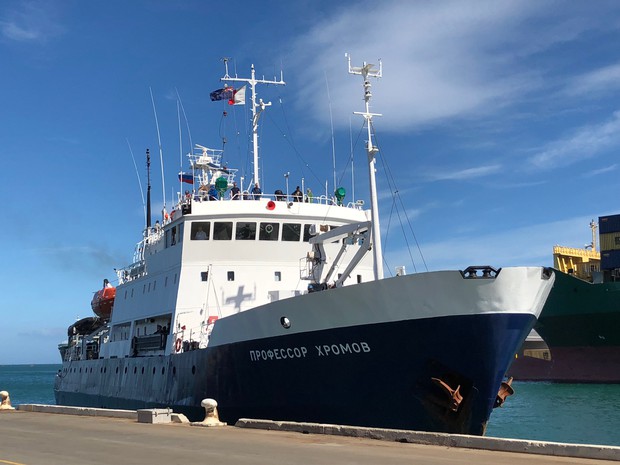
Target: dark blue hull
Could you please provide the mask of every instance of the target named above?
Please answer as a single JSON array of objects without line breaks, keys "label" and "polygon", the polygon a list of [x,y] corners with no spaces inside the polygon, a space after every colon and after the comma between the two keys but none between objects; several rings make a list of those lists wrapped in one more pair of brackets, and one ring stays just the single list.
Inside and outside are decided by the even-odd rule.
[{"label": "dark blue hull", "polygon": [[[510,361],[535,322],[531,314],[478,314],[396,322],[326,330],[231,344],[162,357],[129,358],[66,362],[56,384],[57,404],[132,409],[169,406],[196,421],[205,417],[199,401],[208,397],[216,399],[221,420],[231,424],[243,417],[469,434],[483,434],[500,385]],[[456,411],[450,409],[450,398],[431,378],[440,379],[453,388],[459,387],[464,399]]]}]

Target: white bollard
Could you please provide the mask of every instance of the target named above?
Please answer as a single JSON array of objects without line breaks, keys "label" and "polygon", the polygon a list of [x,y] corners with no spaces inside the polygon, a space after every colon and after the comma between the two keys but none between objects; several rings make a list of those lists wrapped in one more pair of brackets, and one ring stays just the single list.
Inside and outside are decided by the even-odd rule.
[{"label": "white bollard", "polygon": [[1,399],[0,406],[0,410],[14,410],[14,409],[11,405],[9,394],[7,391],[0,391],[0,401]]},{"label": "white bollard", "polygon": [[220,422],[219,417],[217,410],[217,402],[213,399],[208,398],[202,400],[201,405],[205,410],[205,419],[201,422],[192,422],[191,425],[194,426],[226,426],[226,422]]}]

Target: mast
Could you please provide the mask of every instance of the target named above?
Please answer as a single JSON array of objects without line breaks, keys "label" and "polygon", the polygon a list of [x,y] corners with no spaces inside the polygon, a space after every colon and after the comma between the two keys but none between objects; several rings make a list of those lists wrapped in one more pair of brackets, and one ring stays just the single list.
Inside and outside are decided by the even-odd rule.
[{"label": "mast", "polygon": [[260,114],[266,107],[271,106],[271,102],[266,103],[261,99],[257,99],[256,84],[264,84],[285,85],[282,72],[279,80],[272,80],[256,79],[255,74],[255,69],[253,63],[251,66],[251,77],[249,78],[230,77],[228,73],[228,58],[224,58],[225,68],[225,76],[219,80],[226,82],[230,81],[235,82],[244,82],[248,84],[250,88],[251,99],[252,121],[253,155],[254,170],[253,181],[254,184],[258,183],[260,185],[259,179],[258,144],[258,121]]},{"label": "mast", "polygon": [[590,224],[591,231],[592,235],[592,239],[591,246],[593,252],[597,252],[597,246],[596,235],[597,237],[596,231],[598,227],[597,223],[593,220],[592,220]]},{"label": "mast", "polygon": [[146,224],[147,230],[151,225],[151,202],[150,195],[151,191],[150,176],[150,154],[149,149],[146,149],[147,171],[147,194],[146,217]]},{"label": "mast", "polygon": [[371,85],[368,77],[373,77],[378,78],[382,77],[382,63],[379,59],[379,70],[375,70],[373,64],[368,64],[364,62],[362,67],[352,67],[350,55],[344,54],[348,58],[349,74],[362,75],[363,79],[365,107],[365,112],[354,112],[354,114],[363,116],[366,122],[368,137],[366,149],[367,150],[370,185],[371,217],[371,236],[373,255],[373,262],[374,276],[375,280],[383,278],[383,261],[380,231],[379,217],[376,184],[375,174],[376,168],[376,160],[375,156],[379,149],[373,145],[371,125],[373,116],[383,116],[380,114],[370,112],[370,100],[372,96],[370,89]]}]

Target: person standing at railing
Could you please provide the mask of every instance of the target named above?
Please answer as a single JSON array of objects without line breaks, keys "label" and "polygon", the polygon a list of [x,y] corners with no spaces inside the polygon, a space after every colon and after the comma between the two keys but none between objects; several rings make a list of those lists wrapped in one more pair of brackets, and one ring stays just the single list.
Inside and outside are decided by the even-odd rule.
[{"label": "person standing at railing", "polygon": [[258,183],[255,183],[255,184],[251,192],[254,199],[255,200],[259,200],[262,194],[262,190],[260,188]]},{"label": "person standing at railing", "polygon": [[313,194],[310,188],[307,188],[306,195],[306,202],[311,203],[313,202]]},{"label": "person standing at railing", "polygon": [[233,186],[231,189],[230,195],[232,200],[240,200],[240,188],[238,187],[236,182],[233,182]]},{"label": "person standing at railing", "polygon": [[295,191],[292,194],[292,195],[294,202],[302,202],[303,194],[301,191],[299,186],[297,186]]}]

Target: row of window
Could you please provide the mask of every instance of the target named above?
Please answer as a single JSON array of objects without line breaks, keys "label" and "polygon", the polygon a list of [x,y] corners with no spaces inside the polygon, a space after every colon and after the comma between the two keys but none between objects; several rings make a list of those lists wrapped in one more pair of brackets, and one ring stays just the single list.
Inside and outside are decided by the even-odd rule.
[{"label": "row of window", "polygon": [[[82,373],[82,368],[71,367],[73,368],[64,368],[63,371],[65,373]],[[84,373],[93,373],[93,367],[88,368],[84,368]],[[107,367],[101,367],[99,372],[103,374],[107,372]],[[135,365],[133,369],[133,374],[137,374],[139,369]],[[192,365],[192,375],[196,375],[196,367]],[[176,367],[172,366],[172,374],[176,376]],[[161,375],[165,375],[165,367],[161,367]],[[144,365],[141,369],[141,374],[145,374],[145,368]],[[154,375],[156,374],[156,369],[154,366],[151,373]],[[127,374],[128,370],[127,365],[124,368],[124,374]],[[119,374],[119,369],[120,368],[116,367],[116,374]]]},{"label": "row of window", "polygon": [[[155,291],[157,286],[157,282],[155,279],[153,282],[145,283],[143,285],[143,294],[147,293],[152,291],[151,290]],[[129,297],[133,299],[134,295],[135,287],[132,287],[130,293]],[[168,275],[164,279],[164,287],[167,287],[168,281]],[[128,290],[126,289],[124,293],[124,299],[127,299],[128,295]],[[177,279],[177,275],[175,272],[173,284],[176,285]]]},{"label": "row of window", "polygon": [[[235,223],[231,221],[212,222],[200,221],[194,221],[191,225],[191,240],[210,240],[246,240],[253,241],[257,239],[263,241],[276,241],[278,240],[294,242],[299,241],[302,236],[302,224],[296,223],[283,223],[283,224],[268,222],[249,222],[239,221]],[[303,225],[303,241],[307,242],[311,236],[310,231],[311,224]]]}]

